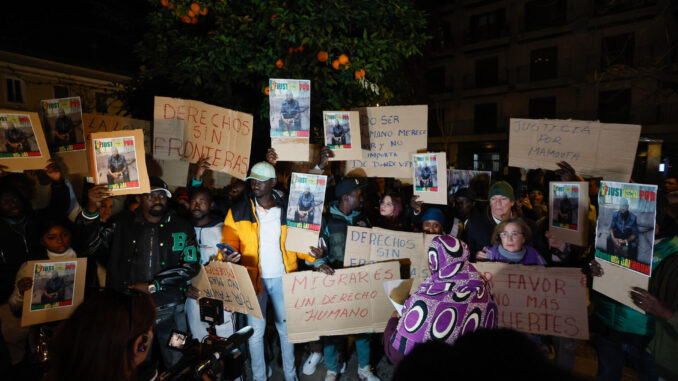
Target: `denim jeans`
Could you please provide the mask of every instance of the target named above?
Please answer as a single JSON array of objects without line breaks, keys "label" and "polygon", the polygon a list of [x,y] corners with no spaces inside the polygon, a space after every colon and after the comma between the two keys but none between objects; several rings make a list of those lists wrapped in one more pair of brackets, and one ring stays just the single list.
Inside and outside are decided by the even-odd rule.
[{"label": "denim jeans", "polygon": [[[282,277],[275,278],[262,278],[263,289],[262,294],[256,295],[265,320],[266,314],[266,306],[268,298],[270,297],[275,313],[275,324],[280,338],[283,367],[285,379],[287,381],[292,381],[297,380],[295,364],[294,349],[294,345],[288,342],[288,338],[282,282]],[[264,336],[266,325],[266,321],[247,315],[248,323],[255,331],[248,341],[252,367],[252,373],[255,381],[267,381],[267,369],[264,350]]]},{"label": "denim jeans", "polygon": [[598,356],[598,373],[596,379],[599,381],[617,381],[621,379],[622,371],[627,356],[631,361],[633,367],[637,372],[640,380],[645,381],[653,381],[657,380],[657,374],[652,355],[643,348],[630,344],[625,344],[599,336],[596,339],[596,348]]},{"label": "denim jeans", "polygon": [[[342,335],[343,336],[337,336],[323,337],[324,351],[324,361],[327,368],[330,371],[338,372],[337,347],[341,345],[337,342],[340,340],[344,341],[344,347],[347,337]],[[355,334],[355,343],[359,366],[362,368],[368,365],[370,361],[370,345],[369,334]],[[347,357],[344,361],[348,361]]]}]

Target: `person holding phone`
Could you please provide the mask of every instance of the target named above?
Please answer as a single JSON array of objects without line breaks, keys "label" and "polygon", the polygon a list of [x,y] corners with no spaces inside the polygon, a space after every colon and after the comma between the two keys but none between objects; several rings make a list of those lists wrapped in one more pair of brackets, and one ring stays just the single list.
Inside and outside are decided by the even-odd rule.
[{"label": "person holding phone", "polygon": [[[219,260],[237,263],[240,259],[240,254],[226,248],[220,244],[224,224],[210,213],[214,203],[213,194],[208,188],[198,187],[191,190],[189,201],[190,218],[195,230],[196,238],[201,254],[201,263],[204,267],[212,261]],[[201,321],[198,300],[203,296],[197,288],[189,286],[185,305],[189,327],[193,337],[200,340],[207,336],[208,323]],[[235,327],[235,320],[232,312],[224,311],[224,323],[216,326],[216,332],[219,337],[227,338],[233,334]],[[221,260],[218,255],[222,254]]]}]

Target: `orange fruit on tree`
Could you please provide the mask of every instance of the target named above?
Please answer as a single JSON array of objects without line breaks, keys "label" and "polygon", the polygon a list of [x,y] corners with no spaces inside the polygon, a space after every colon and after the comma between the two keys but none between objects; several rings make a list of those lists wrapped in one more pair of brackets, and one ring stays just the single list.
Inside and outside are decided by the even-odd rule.
[{"label": "orange fruit on tree", "polygon": [[195,13],[191,10],[190,9],[187,13],[187,16],[192,18],[195,17]]},{"label": "orange fruit on tree", "polygon": [[181,20],[186,23],[190,23],[191,22],[191,18],[187,16],[183,16],[182,15]]},{"label": "orange fruit on tree", "polygon": [[350,67],[350,65],[349,64],[345,64],[344,66],[344,70],[348,70]]},{"label": "orange fruit on tree", "polygon": [[161,0],[161,4],[163,7],[167,7],[169,3],[168,0]]},{"label": "orange fruit on tree", "polygon": [[345,64],[349,62],[349,59],[347,55],[345,54],[341,54],[338,59],[340,64]]},{"label": "orange fruit on tree", "polygon": [[196,24],[198,21],[197,17],[193,17],[191,20],[192,25],[193,24]]},{"label": "orange fruit on tree", "polygon": [[328,59],[328,54],[326,51],[322,51],[322,50],[317,53],[317,58],[319,62],[326,62]]},{"label": "orange fruit on tree", "polygon": [[354,72],[354,76],[356,80],[360,80],[361,78],[361,72],[358,70]]},{"label": "orange fruit on tree", "polygon": [[304,48],[303,49],[303,45],[301,45],[296,49],[300,52],[303,52]]},{"label": "orange fruit on tree", "polygon": [[173,3],[169,2],[171,3],[168,3],[168,8],[170,9],[174,9],[174,7],[175,7]]},{"label": "orange fruit on tree", "polygon": [[288,50],[288,53],[291,54],[295,51],[294,50],[291,46]]},{"label": "orange fruit on tree", "polygon": [[276,67],[280,69],[281,68],[284,66],[284,61],[282,59],[278,59],[276,62]]},{"label": "orange fruit on tree", "polygon": [[270,91],[270,87],[268,86],[266,86],[264,90],[265,94],[268,96]]},{"label": "orange fruit on tree", "polygon": [[365,77],[366,72],[364,71],[366,70],[362,69],[360,70],[361,76],[361,77]]},{"label": "orange fruit on tree", "polygon": [[339,60],[335,59],[332,63],[332,67],[336,70],[340,69],[339,68],[339,64],[340,66]]},{"label": "orange fruit on tree", "polygon": [[200,15],[206,15],[208,11],[208,10],[206,7],[204,8],[200,11]]},{"label": "orange fruit on tree", "polygon": [[195,2],[190,5],[190,10],[194,12],[192,13],[199,13],[200,9],[200,5]]}]

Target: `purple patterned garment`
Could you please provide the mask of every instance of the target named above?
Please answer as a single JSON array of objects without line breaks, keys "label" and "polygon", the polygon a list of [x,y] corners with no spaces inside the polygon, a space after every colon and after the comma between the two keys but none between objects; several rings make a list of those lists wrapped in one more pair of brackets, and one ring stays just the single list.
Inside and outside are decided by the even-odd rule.
[{"label": "purple patterned garment", "polygon": [[480,327],[497,328],[497,306],[491,294],[491,290],[475,267],[469,261],[470,253],[466,244],[451,236],[442,236],[434,238],[428,251],[431,274],[419,287],[416,293],[408,298],[396,330],[390,339],[391,345],[400,352],[408,354],[416,344],[432,340],[441,340],[451,344],[459,337]]}]

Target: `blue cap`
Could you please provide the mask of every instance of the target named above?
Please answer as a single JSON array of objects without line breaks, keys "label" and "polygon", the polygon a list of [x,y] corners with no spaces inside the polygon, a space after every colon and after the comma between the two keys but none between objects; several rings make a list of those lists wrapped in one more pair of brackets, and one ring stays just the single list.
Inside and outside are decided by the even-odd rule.
[{"label": "blue cap", "polygon": [[440,209],[436,208],[428,208],[424,213],[421,218],[421,222],[425,221],[430,220],[438,221],[441,225],[445,225],[445,217],[443,213]]}]

